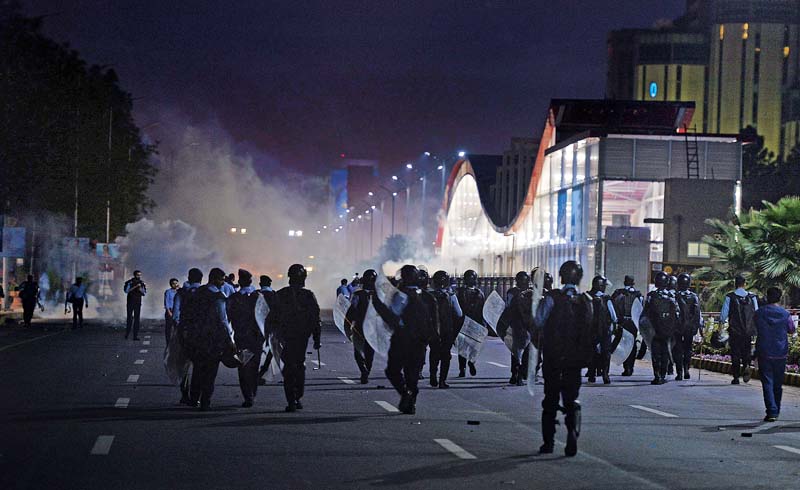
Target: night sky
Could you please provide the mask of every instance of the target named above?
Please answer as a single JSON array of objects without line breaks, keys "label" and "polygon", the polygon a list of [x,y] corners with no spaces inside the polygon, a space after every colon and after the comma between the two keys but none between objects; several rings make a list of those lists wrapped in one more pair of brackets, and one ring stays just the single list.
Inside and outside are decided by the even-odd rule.
[{"label": "night sky", "polygon": [[620,27],[650,27],[657,19],[674,18],[683,13],[684,0],[445,1],[232,1],[96,0],[23,0],[28,14],[56,14],[48,18],[45,32],[59,41],[67,41],[92,63],[114,65],[126,89],[134,94],[139,115],[167,110],[182,112],[199,124],[214,119],[242,145],[260,150],[287,168],[325,174],[344,152],[349,157],[377,159],[392,166],[427,151],[448,155],[460,148],[476,153],[498,153],[507,147],[511,136],[539,136],[548,100],[557,97],[598,98],[604,96],[607,31]]}]

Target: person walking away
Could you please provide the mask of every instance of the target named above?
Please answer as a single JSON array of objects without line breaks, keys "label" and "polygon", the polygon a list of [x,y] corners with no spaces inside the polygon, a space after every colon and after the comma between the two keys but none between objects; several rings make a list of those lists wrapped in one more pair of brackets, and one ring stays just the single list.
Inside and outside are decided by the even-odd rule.
[{"label": "person walking away", "polygon": [[221,290],[227,299],[232,295],[239,289],[239,285],[234,283],[235,278],[235,274],[231,273],[225,277],[224,283]]},{"label": "person walking away", "polygon": [[606,294],[608,280],[604,276],[598,275],[593,278],[590,294],[592,298],[594,327],[595,335],[593,360],[589,368],[588,382],[594,383],[597,375],[601,376],[604,384],[610,384],[610,378],[609,374],[611,353],[612,334],[618,321],[611,297]]},{"label": "person walking away", "polygon": [[268,330],[277,334],[278,340],[282,345],[281,358],[283,362],[284,393],[287,401],[286,412],[293,412],[304,407],[301,401],[304,394],[305,374],[305,356],[309,338],[313,336],[315,349],[321,349],[321,329],[320,308],[313,292],[304,287],[308,271],[300,264],[293,264],[288,270],[289,286],[283,288],[276,293],[267,318]]},{"label": "person walking away", "polygon": [[756,351],[766,413],[764,422],[775,422],[780,414],[782,391],[782,386],[788,351],[788,334],[795,334],[796,328],[789,312],[779,305],[782,295],[782,291],[774,286],[767,289],[767,304],[756,312],[755,319],[757,330]]},{"label": "person walking away", "polygon": [[654,282],[657,289],[647,294],[642,314],[652,325],[654,332],[654,336],[650,347],[654,376],[651,384],[658,385],[665,384],[669,360],[669,343],[678,328],[680,318],[679,307],[675,298],[669,289],[669,276],[661,270],[654,278]]},{"label": "person walking away", "polygon": [[[458,301],[462,308],[464,314],[459,322],[456,334],[457,336],[463,326],[465,317],[469,317],[480,324],[485,325],[483,317],[483,308],[485,301],[485,294],[477,287],[478,277],[476,272],[472,269],[465,271],[463,278],[463,286],[456,288],[456,296]],[[476,376],[477,372],[475,364],[467,361],[465,357],[459,355],[459,372],[458,377],[465,377],[467,365],[469,368],[470,376]]]},{"label": "person walking away", "polygon": [[[498,322],[502,339],[505,335],[502,325],[512,329],[513,334],[517,339],[527,334],[528,317],[532,320],[532,297],[530,281],[530,277],[526,271],[519,271],[515,277],[515,287],[510,288],[506,295],[506,307]],[[523,348],[520,358],[512,351],[511,356],[511,376],[508,384],[520,386],[524,385],[527,379],[529,352],[528,348]]]},{"label": "person walking away", "polygon": [[542,368],[544,380],[544,398],[542,402],[542,429],[543,443],[539,450],[540,455],[553,453],[558,409],[564,410],[567,435],[565,455],[571,457],[577,455],[577,441],[580,434],[581,406],[578,399],[581,382],[581,369],[588,366],[592,357],[594,340],[592,299],[588,295],[579,293],[578,286],[584,273],[581,265],[574,261],[566,261],[558,271],[563,288],[549,291],[539,303],[533,323],[534,337],[541,331],[543,361]]},{"label": "person walking away", "polygon": [[[624,278],[624,287],[616,290],[611,297],[617,318],[620,319],[620,326],[631,333],[635,340],[638,336],[638,330],[632,318],[632,310],[633,306],[637,301],[642,302],[642,293],[635,288],[635,279],[627,274]],[[634,372],[635,360],[639,347],[635,341],[632,352],[623,363],[623,371],[622,376],[632,376]]]},{"label": "person walking away", "polygon": [[350,306],[345,314],[345,325],[350,331],[350,337],[353,343],[354,357],[360,372],[360,384],[368,384],[374,358],[374,350],[366,340],[363,330],[363,324],[371,298],[375,293],[375,284],[377,277],[377,271],[368,268],[362,275],[362,286],[352,293]]},{"label": "person walking away", "polygon": [[336,299],[340,294],[349,299],[350,299],[351,295],[351,291],[349,287],[348,288],[348,283],[347,279],[341,279],[340,285],[336,290]]},{"label": "person walking away", "polygon": [[450,278],[446,271],[440,270],[434,273],[432,280],[434,288],[432,293],[436,301],[439,329],[438,343],[431,344],[430,357],[430,382],[431,386],[445,389],[450,387],[446,382],[450,366],[452,345],[455,341],[456,327],[463,319],[463,314],[457,298],[450,288]]},{"label": "person walking away", "polygon": [[142,298],[146,295],[146,284],[141,280],[142,275],[141,271],[135,270],[132,278],[124,283],[124,292],[127,296],[126,301],[126,307],[127,313],[125,338],[127,340],[133,328],[133,340],[139,341],[138,334],[140,326],[140,318]]},{"label": "person walking away", "polygon": [[179,289],[179,282],[177,278],[171,278],[169,281],[169,288],[164,293],[165,323],[165,334],[166,344],[169,345],[170,339],[175,325],[174,314],[174,304],[177,293]]},{"label": "person walking away", "polygon": [[[192,355],[186,344],[186,340],[187,332],[192,331],[195,324],[199,322],[196,305],[192,297],[199,289],[202,285],[203,273],[199,268],[191,268],[188,272],[187,280],[177,292],[174,300],[173,309],[173,319],[175,326],[176,337],[175,341],[180,343],[180,347],[188,358],[191,359]],[[181,399],[179,403],[190,406],[196,407],[197,403],[193,403],[190,393],[190,386],[192,365],[187,368],[180,385],[181,393]]]},{"label": "person walking away", "polygon": [[229,298],[227,304],[227,314],[234,332],[234,340],[238,348],[248,350],[254,355],[247,363],[238,368],[238,374],[240,387],[244,400],[242,407],[247,408],[252,407],[258,389],[258,372],[265,339],[258,325],[256,318],[256,304],[261,294],[252,284],[252,274],[247,270],[239,269],[238,274],[240,289]]},{"label": "person walking away", "polygon": [[[272,281],[268,275],[261,275],[259,278],[259,290],[267,303],[267,305],[271,307],[275,292],[271,287]],[[264,377],[269,368],[273,358],[273,354],[271,349],[267,348],[265,360],[258,374],[258,385],[266,385],[266,380]]]},{"label": "person walking away", "polygon": [[739,384],[739,376],[746,384],[750,379],[750,368],[752,337],[756,334],[755,315],[758,309],[758,301],[756,295],[749,293],[745,288],[746,282],[744,276],[738,275],[734,279],[736,290],[726,295],[720,314],[720,324],[728,322],[729,340],[731,355],[733,379],[730,384]]},{"label": "person walking away", "polygon": [[36,307],[39,302],[39,285],[34,281],[33,276],[29,274],[24,282],[16,288],[23,305],[23,322],[25,328],[30,328],[33,315]]},{"label": "person walking away", "polygon": [[86,286],[81,277],[77,277],[75,283],[67,290],[65,305],[65,311],[68,303],[72,307],[73,319],[72,330],[83,327],[83,308],[88,306],[88,301],[86,291]]},{"label": "person walking away", "polygon": [[691,275],[682,272],[677,278],[677,300],[680,308],[681,322],[681,327],[676,337],[676,348],[672,351],[677,354],[675,361],[677,367],[676,380],[690,379],[690,368],[693,351],[693,338],[698,332],[702,332],[704,324],[701,310],[699,297],[689,289],[691,285]]}]

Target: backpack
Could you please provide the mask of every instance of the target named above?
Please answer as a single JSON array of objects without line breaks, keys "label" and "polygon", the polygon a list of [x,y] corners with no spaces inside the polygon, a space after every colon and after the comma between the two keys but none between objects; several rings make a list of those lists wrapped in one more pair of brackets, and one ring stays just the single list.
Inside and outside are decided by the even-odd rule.
[{"label": "backpack", "polygon": [[438,316],[438,309],[436,300],[430,293],[419,290],[410,289],[401,291],[408,296],[408,302],[401,315],[401,319],[408,333],[420,340],[428,342],[434,342],[438,337],[439,332],[438,327]]},{"label": "backpack", "polygon": [[755,321],[755,314],[756,310],[753,302],[755,295],[749,293],[744,297],[739,296],[734,293],[729,293],[730,303],[730,308],[729,323],[732,334],[743,336],[755,336],[757,332]]},{"label": "backpack", "polygon": [[451,336],[454,328],[454,313],[449,293],[442,291],[434,290],[432,294],[436,301],[436,306],[439,329],[440,336]]},{"label": "backpack", "polygon": [[215,303],[220,298],[224,299],[224,295],[220,292],[214,293],[206,286],[202,286],[188,296],[188,300],[185,308],[182,297],[180,322],[184,331],[185,343],[192,359],[212,359],[220,357],[223,349],[228,343],[228,332],[221,329],[216,321]]},{"label": "backpack", "polygon": [[601,296],[592,296],[593,318],[593,328],[595,337],[604,337],[610,334],[609,327],[611,319],[607,306],[608,302],[611,299],[606,294]]},{"label": "backpack", "polygon": [[569,368],[580,368],[588,366],[592,358],[594,341],[592,300],[585,294],[575,294],[570,296],[561,290],[557,289],[547,293],[553,300],[553,307],[544,328],[542,351],[544,362],[556,367]]},{"label": "backpack", "polygon": [[641,295],[638,291],[630,291],[626,289],[620,289],[613,295],[612,300],[618,319],[629,319],[632,315],[632,307],[634,303]]},{"label": "backpack", "polygon": [[681,318],[682,330],[685,334],[694,335],[699,327],[700,321],[699,299],[695,294],[689,291],[679,291],[677,298],[681,314]]},{"label": "backpack", "polygon": [[650,303],[648,306],[648,315],[653,325],[656,335],[663,338],[668,338],[676,333],[678,326],[678,312],[676,302],[667,293],[663,293],[656,291],[651,297]]},{"label": "backpack", "polygon": [[261,345],[264,340],[255,317],[255,310],[260,294],[257,290],[249,294],[245,294],[240,291],[230,296],[227,302],[227,308],[228,316],[234,331],[234,337],[237,344],[243,344],[239,347],[255,346],[256,344]]}]

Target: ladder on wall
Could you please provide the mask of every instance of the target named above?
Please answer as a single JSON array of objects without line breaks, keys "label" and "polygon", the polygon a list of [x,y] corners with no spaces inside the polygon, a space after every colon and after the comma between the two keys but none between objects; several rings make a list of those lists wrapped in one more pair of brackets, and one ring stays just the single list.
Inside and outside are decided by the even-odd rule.
[{"label": "ladder on wall", "polygon": [[687,173],[687,179],[700,179],[699,151],[699,147],[696,130],[696,127],[690,128],[688,126],[684,126],[685,146],[686,151]]}]

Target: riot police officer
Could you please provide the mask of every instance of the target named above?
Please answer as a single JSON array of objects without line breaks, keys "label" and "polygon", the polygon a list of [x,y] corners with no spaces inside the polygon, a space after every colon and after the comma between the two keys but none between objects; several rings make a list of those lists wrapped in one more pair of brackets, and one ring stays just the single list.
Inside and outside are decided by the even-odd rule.
[{"label": "riot police officer", "polygon": [[439,329],[438,334],[438,342],[431,344],[430,357],[430,383],[432,387],[448,388],[447,379],[451,357],[451,349],[455,340],[456,327],[463,319],[463,313],[456,296],[450,289],[450,278],[447,272],[440,270],[433,274],[433,289],[431,293],[436,302]]},{"label": "riot police officer", "polygon": [[577,440],[580,433],[581,404],[577,400],[581,383],[581,369],[587,366],[591,359],[594,339],[592,312],[592,301],[589,296],[579,292],[578,287],[583,274],[582,266],[574,261],[567,261],[558,269],[563,288],[549,291],[539,303],[534,321],[534,334],[542,333],[543,372],[544,382],[544,399],[542,403],[542,427],[543,443],[539,450],[541,454],[553,453],[557,411],[561,408],[565,413],[565,423],[567,430],[566,456],[574,456],[577,452]]},{"label": "riot police officer", "polygon": [[676,336],[677,348],[672,351],[679,353],[680,361],[677,357],[675,360],[677,372],[675,380],[690,379],[690,367],[692,355],[693,338],[698,332],[702,332],[704,324],[698,295],[689,289],[691,285],[691,275],[682,272],[677,278],[677,301],[680,308],[681,326]]},{"label": "riot police officer", "polygon": [[[638,335],[638,330],[632,318],[632,309],[635,302],[642,301],[642,293],[634,288],[635,281],[632,276],[626,275],[624,279],[624,287],[616,290],[611,297],[614,307],[616,315],[620,323],[619,326],[630,332],[635,340]],[[623,364],[623,371],[622,376],[629,376],[633,375],[636,356],[638,350],[635,343],[634,347],[628,357]]]},{"label": "riot police officer", "polygon": [[234,332],[234,341],[239,349],[246,349],[253,353],[253,358],[238,369],[239,382],[244,401],[242,407],[247,408],[253,406],[253,402],[257,392],[258,384],[258,374],[262,351],[264,346],[265,338],[258,325],[256,318],[256,304],[261,294],[252,284],[252,274],[247,270],[239,269],[238,274],[240,289],[230,296],[227,301],[227,314]]},{"label": "riot police officer", "polygon": [[368,384],[374,358],[374,351],[365,338],[363,330],[363,324],[371,298],[375,293],[375,284],[377,277],[376,270],[368,269],[362,274],[361,286],[352,293],[350,306],[346,314],[346,323],[349,327],[354,348],[354,358],[361,374],[360,380],[361,384]]},{"label": "riot police officer", "polygon": [[276,292],[267,317],[268,330],[275,333],[282,347],[281,358],[284,364],[283,372],[285,397],[287,401],[286,412],[293,412],[304,407],[300,401],[304,393],[305,375],[305,356],[309,338],[313,336],[315,350],[320,348],[320,330],[321,326],[320,309],[314,293],[304,287],[308,271],[300,264],[293,264],[288,270],[289,285]]},{"label": "riot police officer", "polygon": [[642,314],[642,318],[647,320],[652,327],[654,335],[650,346],[654,377],[651,384],[658,385],[665,383],[669,360],[668,343],[677,330],[679,318],[679,307],[673,295],[669,290],[669,277],[664,271],[657,273],[654,279],[656,290],[649,292],[646,298]]},{"label": "riot police officer", "polygon": [[519,271],[515,277],[515,285],[506,293],[506,307],[498,322],[499,336],[504,339],[508,328],[512,328],[513,342],[511,357],[511,377],[508,384],[522,386],[527,380],[529,353],[526,338],[529,334],[528,330],[532,319],[532,293],[530,283],[530,277],[526,271]]},{"label": "riot police officer", "polygon": [[594,327],[595,336],[593,361],[589,368],[588,381],[594,383],[597,375],[601,376],[604,384],[610,384],[609,369],[610,365],[612,333],[617,322],[617,317],[610,297],[606,293],[608,281],[603,275],[593,277],[590,294],[592,298]]},{"label": "riot police officer", "polygon": [[[463,325],[464,318],[468,317],[483,325],[485,324],[483,317],[483,309],[485,301],[485,294],[477,287],[478,277],[476,272],[472,269],[465,271],[463,278],[463,286],[456,289],[456,296],[464,314],[458,326],[459,332]],[[467,365],[471,376],[475,376],[477,372],[475,364],[467,361],[465,357],[459,355],[459,372],[458,377],[464,377]]]}]

